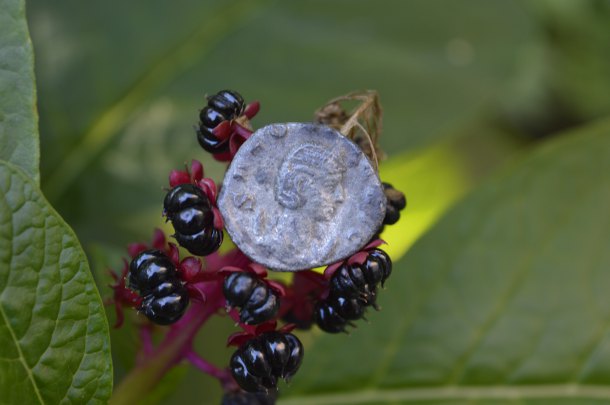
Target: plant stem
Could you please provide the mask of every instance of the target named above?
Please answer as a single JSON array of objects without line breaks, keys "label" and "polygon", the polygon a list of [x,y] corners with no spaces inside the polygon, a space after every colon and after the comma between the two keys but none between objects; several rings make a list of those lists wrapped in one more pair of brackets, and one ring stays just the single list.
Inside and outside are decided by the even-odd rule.
[{"label": "plant stem", "polygon": [[192,341],[203,324],[223,306],[222,287],[219,282],[208,282],[197,285],[204,293],[207,299],[205,303],[198,300],[193,300],[189,309],[182,319],[172,326],[161,344],[147,355],[139,357],[143,359],[121,382],[116,388],[109,402],[112,405],[133,405],[142,399],[156,386],[167,371],[172,367],[184,360],[191,351]]},{"label": "plant stem", "polygon": [[210,363],[194,351],[192,350],[186,354],[186,358],[191,364],[199,369],[203,372],[219,380],[221,383],[226,380],[229,379],[227,371],[223,369],[221,369]]}]

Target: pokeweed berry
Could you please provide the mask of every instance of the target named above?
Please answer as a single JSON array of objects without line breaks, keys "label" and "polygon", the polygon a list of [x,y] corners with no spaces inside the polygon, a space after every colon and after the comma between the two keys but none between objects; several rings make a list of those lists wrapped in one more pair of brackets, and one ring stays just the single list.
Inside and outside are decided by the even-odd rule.
[{"label": "pokeweed berry", "polygon": [[314,316],[317,325],[323,330],[329,333],[345,332],[347,325],[356,326],[351,322],[363,318],[367,307],[372,306],[376,308],[376,298],[378,285],[382,286],[391,273],[392,265],[390,258],[385,252],[379,249],[374,248],[358,254],[366,256],[361,257],[361,261],[356,261],[352,263],[348,260],[334,271],[330,280],[330,289],[328,297],[318,302],[315,307]]},{"label": "pokeweed berry", "polygon": [[373,249],[369,251],[365,261],[361,264],[356,263],[352,264],[347,263],[338,268],[331,278],[331,295],[352,298],[360,298],[370,305],[374,305],[376,297],[378,283],[382,286],[391,273],[392,265],[391,260],[385,252],[379,249]]},{"label": "pokeweed berry", "polygon": [[141,310],[145,316],[157,324],[166,325],[174,323],[182,317],[188,305],[189,299],[188,291],[177,278],[176,280],[166,281],[160,284],[148,295],[144,298],[141,306]]},{"label": "pokeweed berry", "polygon": [[275,317],[279,309],[280,301],[272,289],[255,275],[251,273],[243,272],[235,272],[230,274],[225,278],[223,290],[227,305],[231,307],[240,307],[240,322],[247,324],[259,324]]},{"label": "pokeweed berry", "polygon": [[369,281],[375,283],[380,283],[383,288],[385,282],[392,272],[392,263],[391,259],[387,253],[380,249],[372,249],[369,254],[365,263],[365,273]]},{"label": "pokeweed berry", "polygon": [[179,278],[176,267],[169,257],[159,250],[155,249],[149,249],[138,254],[131,262],[129,268],[129,287],[140,294],[142,301],[138,309],[152,322],[162,325],[167,325],[175,322],[182,317],[189,303],[188,291]]},{"label": "pokeweed berry", "polygon": [[132,290],[136,290],[142,296],[148,295],[157,285],[168,280],[173,280],[177,275],[175,266],[168,256],[159,250],[155,249],[150,249],[140,252],[131,262],[129,268],[129,286]]},{"label": "pokeweed berry", "polygon": [[213,131],[221,122],[233,120],[242,114],[244,109],[244,100],[240,94],[234,91],[228,90],[222,90],[208,99],[208,105],[202,109],[199,116],[200,120],[199,127],[197,131],[197,138],[199,143],[203,149],[211,153],[220,153],[227,152],[229,148],[229,143],[227,139],[218,139]]},{"label": "pokeweed berry", "polygon": [[400,211],[406,207],[406,199],[403,193],[395,189],[390,183],[382,183],[387,201],[386,206],[386,214],[382,223],[388,225],[392,225],[399,221],[400,215]]},{"label": "pokeweed berry", "polygon": [[235,91],[227,90],[222,90],[208,99],[208,106],[225,115],[225,116],[234,117],[238,116],[242,114],[245,106],[243,97]]},{"label": "pokeweed berry", "polygon": [[360,298],[369,303],[375,303],[377,293],[375,284],[369,283],[365,274],[365,265],[353,264],[345,264],[336,271],[331,280],[331,294],[335,296],[341,296],[351,298]]},{"label": "pokeweed berry", "polygon": [[331,297],[318,303],[315,310],[315,319],[318,326],[323,330],[329,333],[337,333],[346,331],[346,325],[351,324],[351,322],[362,318],[366,310],[367,303],[361,299],[357,298],[335,297]]},{"label": "pokeweed berry", "polygon": [[249,340],[234,353],[230,361],[230,368],[232,376],[241,388],[249,392],[257,392],[277,389],[277,381],[281,378],[288,382],[297,371],[302,361],[304,351],[301,343],[295,335],[271,330]]},{"label": "pokeweed berry", "polygon": [[164,215],[172,222],[175,232],[174,236],[180,245],[195,255],[204,256],[216,251],[222,243],[223,237],[223,232],[213,226],[214,215],[210,201],[200,188],[193,184],[184,183],[176,186],[169,191],[164,200]]}]

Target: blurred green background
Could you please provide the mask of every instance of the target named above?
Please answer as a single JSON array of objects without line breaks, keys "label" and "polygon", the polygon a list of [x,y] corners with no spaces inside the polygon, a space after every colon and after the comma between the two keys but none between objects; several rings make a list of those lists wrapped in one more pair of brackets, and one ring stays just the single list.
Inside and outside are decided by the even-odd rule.
[{"label": "blurred green background", "polygon": [[[110,1],[99,2],[30,0],[27,5],[28,19],[35,50],[42,152],[41,173],[44,194],[76,232],[90,258],[103,297],[108,295],[106,267],[118,267],[127,242],[149,239],[153,228],[162,224],[161,205],[168,172],[194,157],[204,162],[207,176],[221,179],[224,168],[198,149],[193,128],[205,96],[225,88],[238,90],[247,100],[260,100],[263,109],[253,122],[257,127],[268,123],[311,120],[314,110],[333,97],[358,89],[378,89],[384,109],[384,130],[381,143],[389,158],[381,167],[382,177],[404,191],[410,203],[402,221],[384,235],[396,261],[444,212],[506,162],[523,157],[557,138],[556,133],[602,117],[610,112],[610,0],[574,1],[570,0],[508,1],[493,0],[325,1]],[[167,403],[193,402],[218,404],[220,392],[214,381],[185,366],[172,373],[152,396]],[[233,327],[223,318],[205,328],[197,344],[217,365],[225,363],[231,351],[218,350]],[[137,338],[131,328],[112,332],[117,382],[132,365]],[[370,325],[363,324],[353,335],[371,336],[377,318],[395,316],[381,311]],[[305,395],[316,390],[306,385],[300,391]],[[318,339],[316,333],[304,337],[308,343]],[[346,345],[366,344],[352,339]],[[441,380],[421,380],[435,385]]]}]

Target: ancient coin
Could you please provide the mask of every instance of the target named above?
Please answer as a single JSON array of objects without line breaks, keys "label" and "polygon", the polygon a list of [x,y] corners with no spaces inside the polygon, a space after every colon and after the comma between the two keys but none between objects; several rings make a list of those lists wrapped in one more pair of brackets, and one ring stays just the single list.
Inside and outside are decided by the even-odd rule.
[{"label": "ancient coin", "polygon": [[295,271],[321,266],[349,257],[367,243],[381,226],[385,214],[386,200],[380,180],[368,159],[355,144],[335,130],[324,125],[309,123],[271,124],[256,131],[239,149],[224,178],[218,201],[228,234],[239,249],[252,259],[274,270]]}]

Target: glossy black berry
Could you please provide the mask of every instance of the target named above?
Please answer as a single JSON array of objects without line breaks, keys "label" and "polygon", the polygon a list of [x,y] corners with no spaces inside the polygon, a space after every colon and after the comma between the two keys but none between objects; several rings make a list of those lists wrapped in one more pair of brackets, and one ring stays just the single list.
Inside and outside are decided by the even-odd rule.
[{"label": "glossy black berry", "polygon": [[221,405],[274,405],[276,402],[276,393],[272,391],[268,392],[258,392],[252,393],[241,390],[234,391],[225,393],[221,401]]},{"label": "glossy black berry", "polygon": [[323,330],[329,333],[337,333],[346,331],[346,326],[352,321],[360,319],[365,315],[367,303],[359,298],[333,297],[332,296],[316,305],[315,314],[315,319],[318,326]]},{"label": "glossy black berry", "polygon": [[339,315],[338,310],[330,302],[322,301],[316,305],[314,314],[317,325],[323,330],[329,333],[337,333],[346,331],[347,320]]},{"label": "glossy black berry", "polygon": [[368,253],[366,258],[362,264],[345,264],[337,269],[330,280],[330,294],[326,299],[317,303],[314,313],[315,321],[322,330],[331,333],[345,332],[347,326],[353,321],[363,318],[367,307],[372,306],[377,309],[376,300],[378,286],[383,284],[391,274],[392,264],[390,257],[383,251],[379,249],[371,249]]},{"label": "glossy black berry", "polygon": [[212,129],[222,122],[229,118],[223,114],[215,109],[211,107],[204,107],[201,111],[199,117],[202,125]]},{"label": "glossy black berry", "polygon": [[341,296],[351,298],[360,298],[368,302],[374,302],[376,294],[376,286],[374,283],[370,283],[365,274],[366,269],[365,264],[360,265],[356,264],[350,265],[345,264],[336,271],[331,279],[331,294],[335,296]]},{"label": "glossy black berry", "polygon": [[208,99],[208,106],[225,115],[225,116],[234,117],[241,115],[245,106],[243,97],[237,92],[229,90],[222,90]]},{"label": "glossy black berry", "polygon": [[160,284],[154,289],[152,293],[146,296],[143,301],[140,309],[144,315],[158,324],[165,325],[172,324],[182,317],[187,308],[189,301],[189,297],[186,288],[182,285],[180,281],[176,279],[177,280],[167,281]]},{"label": "glossy black berry", "polygon": [[406,199],[403,193],[393,188],[391,184],[387,183],[383,183],[384,193],[386,197],[386,214],[382,224],[390,225],[395,224],[399,220],[400,216],[400,211],[406,207]]},{"label": "glossy black berry", "polygon": [[240,116],[243,112],[245,106],[243,98],[239,93],[229,90],[223,90],[208,98],[208,105],[202,109],[199,116],[200,120],[197,136],[198,141],[204,150],[214,154],[227,152],[229,149],[229,144],[228,139],[219,140],[212,131],[222,122],[228,120],[232,120]]},{"label": "glossy black berry", "polygon": [[380,283],[382,287],[392,271],[392,262],[388,254],[384,251],[380,249],[372,249],[369,253],[365,266],[366,270],[365,273],[370,282]]},{"label": "glossy black berry", "polygon": [[142,252],[131,261],[129,275],[129,285],[131,289],[138,291],[141,296],[149,295],[159,284],[169,280],[174,280],[177,276],[176,268],[172,261],[161,251],[154,249],[150,249]]},{"label": "glossy black berry", "polygon": [[138,309],[154,323],[165,325],[176,322],[185,312],[189,302],[188,292],[181,282],[175,266],[169,257],[159,250],[151,249],[142,252],[131,261],[129,268],[129,287],[138,292],[142,299],[142,303]]},{"label": "glossy black berry", "polygon": [[350,265],[346,264],[340,267],[333,275],[331,279],[331,295],[336,297],[357,298],[362,299],[370,305],[374,305],[379,284],[383,285],[386,280],[391,274],[392,266],[391,260],[385,252],[379,249],[372,249],[368,254],[365,262],[360,265],[356,264]]},{"label": "glossy black berry", "polygon": [[234,272],[225,278],[223,289],[224,294],[228,307],[240,307],[240,322],[248,324],[258,324],[273,318],[278,313],[280,301],[274,291],[266,284],[253,274],[242,272]]},{"label": "glossy black berry", "polygon": [[177,212],[187,207],[203,205],[210,207],[209,202],[207,198],[200,188],[193,184],[185,183],[176,186],[167,194],[164,200],[164,213],[169,216],[173,216]]},{"label": "glossy black berry", "polygon": [[201,256],[207,255],[218,249],[223,239],[223,232],[213,227],[213,222],[214,216],[211,204],[208,198],[201,190],[201,189],[193,184],[180,184],[172,189],[166,196],[164,200],[164,215],[171,221],[175,231],[174,236],[180,245],[193,254]]},{"label": "glossy black berry", "polygon": [[366,310],[366,303],[360,299],[356,298],[337,297],[332,303],[341,317],[349,321],[357,320],[362,318]]},{"label": "glossy black berry", "polygon": [[289,333],[274,332],[264,333],[248,341],[233,354],[230,363],[230,368],[234,378],[241,388],[249,392],[257,392],[277,389],[277,379],[290,380],[300,366],[303,355],[303,346],[297,337]]},{"label": "glossy black berry", "polygon": [[203,256],[209,255],[218,249],[222,243],[223,239],[223,235],[222,231],[209,226],[194,235],[188,235],[177,233],[174,236],[180,245],[185,248],[194,255]]},{"label": "glossy black berry", "polygon": [[223,153],[229,151],[229,143],[225,140],[220,140],[210,131],[212,130],[207,129],[202,126],[197,132],[197,139],[201,147],[205,150],[210,153]]}]

